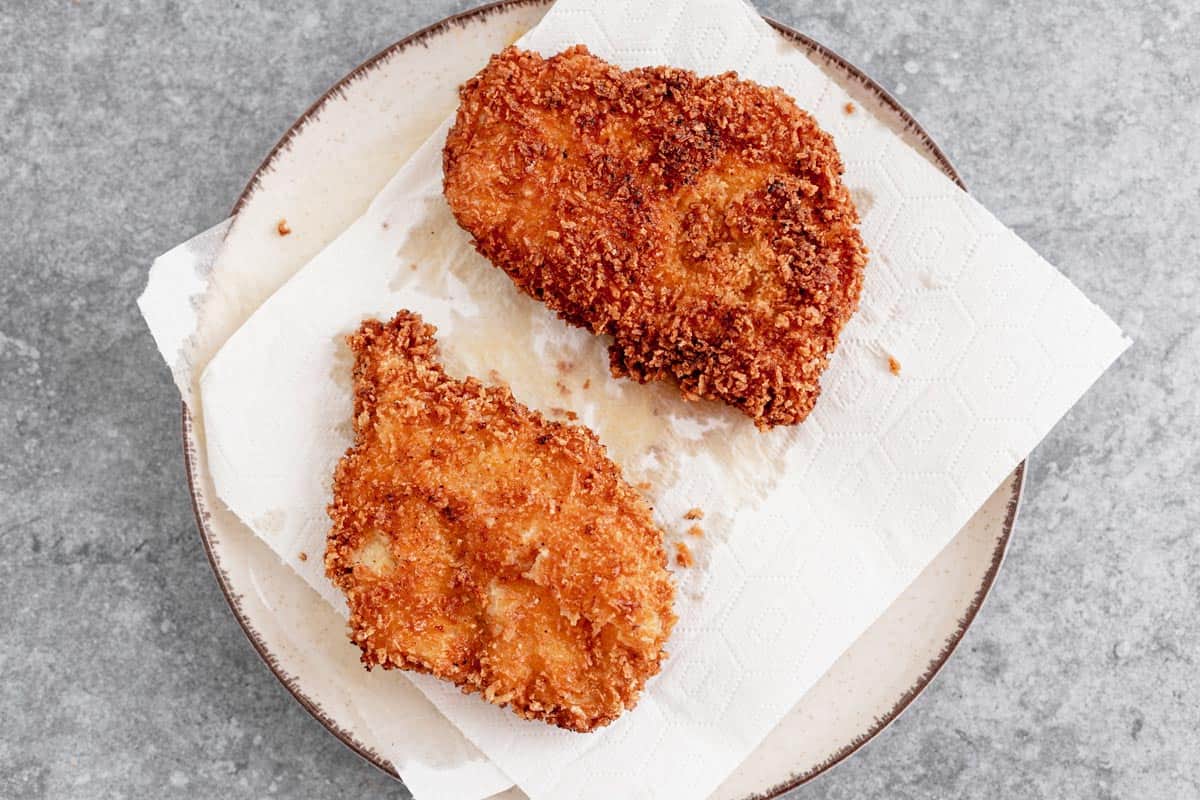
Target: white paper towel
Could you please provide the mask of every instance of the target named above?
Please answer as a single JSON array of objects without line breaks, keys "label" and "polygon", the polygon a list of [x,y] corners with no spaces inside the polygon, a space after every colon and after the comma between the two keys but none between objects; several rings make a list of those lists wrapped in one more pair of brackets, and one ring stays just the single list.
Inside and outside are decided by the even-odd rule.
[{"label": "white paper towel", "polygon": [[185,403],[192,405],[197,378],[192,343],[201,325],[200,306],[211,285],[210,278],[221,245],[232,221],[227,219],[160,256],[151,267],[146,286],[137,303],[161,354],[171,370],[173,379]]},{"label": "white paper towel", "polygon": [[[621,66],[667,63],[708,73],[732,69],[761,83],[781,85],[833,133],[847,164],[847,181],[864,215],[863,234],[872,252],[861,311],[847,329],[813,416],[800,428],[757,434],[742,418],[714,404],[685,405],[666,387],[645,387],[607,379],[603,343],[559,322],[475,255],[440,199],[440,131],[395,177],[366,215],[270,299],[220,352],[205,374],[202,389],[213,475],[222,498],[317,589],[340,605],[317,560],[299,561],[298,553],[322,551],[329,475],[349,440],[349,356],[340,340],[364,317],[412,307],[438,326],[448,368],[455,374],[500,375],[531,406],[574,410],[592,426],[634,479],[648,478],[660,524],[676,535],[683,511],[697,504],[710,512],[695,568],[680,573],[680,622],[663,676],[652,682],[639,708],[602,732],[580,736],[529,723],[428,678],[416,682],[491,759],[533,797],[701,797],[743,759],[797,699],[942,547],[1001,480],[1127,344],[1114,325],[1046,263],[867,112],[845,115],[843,91],[738,0],[650,3],[561,0],[523,44],[550,54],[578,41]],[[889,355],[903,366],[898,378],[886,368]]]}]

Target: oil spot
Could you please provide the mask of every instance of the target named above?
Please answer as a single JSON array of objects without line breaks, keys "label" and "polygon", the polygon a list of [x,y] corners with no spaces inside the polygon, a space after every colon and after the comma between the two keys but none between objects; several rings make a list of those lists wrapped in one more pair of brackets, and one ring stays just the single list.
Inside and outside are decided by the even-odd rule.
[{"label": "oil spot", "polygon": [[347,339],[347,334],[339,334],[334,337],[334,354],[329,379],[340,389],[344,390],[347,394],[351,394],[353,389],[353,370],[355,358],[353,353],[350,349]]},{"label": "oil spot", "polygon": [[851,190],[851,194],[852,200],[859,213],[860,218],[864,217],[870,212],[873,207],[875,200],[874,193],[867,189],[859,187]]},{"label": "oil spot", "polygon": [[336,423],[333,429],[334,435],[348,443],[353,440],[354,435],[353,420],[349,419],[345,419]]},{"label": "oil spot", "polygon": [[252,528],[260,534],[269,536],[280,533],[283,530],[286,519],[285,511],[280,510],[271,510],[252,520],[251,524]]}]

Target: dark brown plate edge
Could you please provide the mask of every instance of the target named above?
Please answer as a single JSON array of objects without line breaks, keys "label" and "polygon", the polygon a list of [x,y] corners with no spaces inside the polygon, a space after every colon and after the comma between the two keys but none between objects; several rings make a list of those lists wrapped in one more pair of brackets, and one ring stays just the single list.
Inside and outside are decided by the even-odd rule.
[{"label": "dark brown plate edge", "polygon": [[[980,586],[954,634],[947,639],[942,650],[918,680],[887,714],[877,719],[870,729],[820,764],[748,800],[772,800],[832,769],[860,750],[897,719],[930,684],[960,644],[981,609],[998,576],[1014,530],[1024,489],[1028,458],[1016,467],[1017,479],[1009,499],[1003,528]],[[404,783],[389,761],[342,728],[315,702],[300,690],[294,677],[285,672],[242,611],[240,594],[234,591],[215,551],[207,524],[210,515],[197,496],[194,454],[191,450],[192,421],[187,405],[181,404],[182,447],[193,512],[208,561],[229,608],[249,642],[264,664],[299,704],[349,749],[380,770]],[[347,86],[373,69],[378,62],[465,22],[474,22],[512,6],[549,5],[548,0],[499,0],[446,17],[380,50],[338,81],[305,110],[269,152],[241,192],[230,214],[235,217],[257,188],[261,176],[270,170],[273,161],[331,98],[341,96]],[[905,133],[916,137],[941,171],[965,191],[966,187],[951,161],[915,118],[882,86],[835,51],[773,18],[763,17],[773,28],[838,70],[872,94],[903,121]]]}]

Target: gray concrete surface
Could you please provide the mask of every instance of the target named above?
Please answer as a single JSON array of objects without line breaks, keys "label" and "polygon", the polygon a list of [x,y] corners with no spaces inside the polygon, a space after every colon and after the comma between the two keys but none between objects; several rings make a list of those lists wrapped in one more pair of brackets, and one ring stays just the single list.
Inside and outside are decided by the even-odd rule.
[{"label": "gray concrete surface", "polygon": [[[297,705],[258,661],[223,603],[194,529],[179,453],[177,395],[133,304],[152,257],[221,218],[278,133],[330,83],[378,47],[471,2],[377,0],[291,3],[62,0],[6,1],[0,13],[0,798],[78,798],[407,796],[402,789],[341,746]],[[998,588],[948,669],[902,719],[856,758],[793,795],[797,798],[1200,798],[1200,627],[1200,274],[1195,265],[1200,225],[1200,17],[1194,0],[812,2],[762,2],[762,9],[846,53],[896,93],[946,148],[977,195],[1113,315],[1138,343],[1038,448],[1020,526]]]}]

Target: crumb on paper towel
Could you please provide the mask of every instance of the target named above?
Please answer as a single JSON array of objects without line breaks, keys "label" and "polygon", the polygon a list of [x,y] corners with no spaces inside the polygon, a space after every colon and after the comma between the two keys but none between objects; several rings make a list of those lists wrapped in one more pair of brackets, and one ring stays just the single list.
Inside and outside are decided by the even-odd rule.
[{"label": "crumb on paper towel", "polygon": [[688,529],[687,533],[694,537],[701,537],[705,534],[703,528],[699,525],[693,525]]},{"label": "crumb on paper towel", "polygon": [[303,562],[307,561],[308,557],[306,551],[301,551],[298,555],[299,560]]},{"label": "crumb on paper towel", "polygon": [[590,379],[585,379],[585,380],[582,385],[582,390],[587,390],[591,387],[591,383]]},{"label": "crumb on paper towel", "polygon": [[891,373],[895,376],[899,376],[901,373],[901,363],[893,356],[888,356],[888,366]]},{"label": "crumb on paper towel", "polygon": [[690,549],[684,542],[677,542],[674,546],[676,551],[675,560],[678,565],[684,567],[691,567],[694,563],[694,559]]},{"label": "crumb on paper towel", "polygon": [[844,111],[846,115],[851,115],[855,113],[856,109],[855,105],[851,102],[847,102],[844,107]]},{"label": "crumb on paper towel", "polygon": [[293,232],[286,219],[281,218],[276,225],[276,230],[279,236],[287,236]]},{"label": "crumb on paper towel", "polygon": [[698,507],[692,507],[684,516],[685,519],[690,520],[699,520],[704,518],[704,513],[702,509]]},{"label": "crumb on paper towel", "polygon": [[635,487],[641,491],[646,492],[650,491],[653,487],[649,481],[643,481],[636,484]]}]

